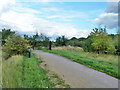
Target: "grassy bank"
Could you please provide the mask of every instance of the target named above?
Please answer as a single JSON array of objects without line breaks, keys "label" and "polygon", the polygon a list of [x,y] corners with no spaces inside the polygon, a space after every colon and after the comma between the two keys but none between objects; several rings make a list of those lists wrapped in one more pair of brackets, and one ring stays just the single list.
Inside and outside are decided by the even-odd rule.
[{"label": "grassy bank", "polygon": [[65,58],[71,59],[71,60],[84,65],[99,71],[103,72],[112,76],[118,78],[120,78],[120,77],[118,77],[118,56],[114,55],[110,55],[100,54],[85,52],[81,49],[83,48],[75,47],[55,47],[57,48],[53,48],[51,51],[46,49],[42,49],[43,51],[56,54],[62,56],[67,57]]},{"label": "grassy bank", "polygon": [[46,74],[46,71],[39,66],[39,65],[37,64],[41,62],[38,62],[37,58],[35,58],[35,57],[32,53],[32,57],[30,58],[25,57],[21,56],[17,55],[19,56],[13,56],[7,60],[3,60],[2,69],[2,76],[3,76],[2,78],[3,88],[53,88],[51,87],[55,86],[51,81],[50,83],[49,79]]},{"label": "grassy bank", "polygon": [[2,56],[1,45],[0,48],[0,90],[2,89]]}]

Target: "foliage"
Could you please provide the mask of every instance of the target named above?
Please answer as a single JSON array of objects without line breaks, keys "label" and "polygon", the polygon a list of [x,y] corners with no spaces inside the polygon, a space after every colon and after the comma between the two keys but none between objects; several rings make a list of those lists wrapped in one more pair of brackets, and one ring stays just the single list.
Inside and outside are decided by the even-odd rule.
[{"label": "foliage", "polygon": [[27,40],[22,39],[20,36],[16,35],[11,35],[13,36],[8,36],[7,40],[6,38],[5,41],[6,42],[5,45],[4,44],[2,48],[3,52],[4,52],[8,54],[9,56],[21,54],[24,54],[28,52],[28,47],[30,47]]},{"label": "foliage", "polygon": [[106,32],[106,29],[101,29],[103,28],[99,29],[96,28],[92,30],[94,31],[90,33],[90,35],[85,42],[84,49],[86,51],[93,51],[99,53],[97,54],[102,53],[114,54],[116,50],[114,46],[112,38],[109,36],[108,35]]},{"label": "foliage", "polygon": [[16,33],[13,31],[10,30],[12,29],[2,29],[2,33],[1,31],[2,37],[2,45],[6,44],[5,43],[5,39],[9,38],[8,37],[8,36],[13,35]]},{"label": "foliage", "polygon": [[[119,54],[120,51],[118,49],[118,35],[111,34],[107,34],[106,29],[106,28],[97,28],[93,29],[93,30],[87,38],[82,37],[80,38],[73,37],[70,39],[69,39],[64,36],[60,36],[56,38],[56,41],[52,41],[52,45],[53,47],[58,46],[74,46],[83,47],[84,51],[89,52],[97,52],[99,55],[99,53],[110,54]],[[30,41],[30,45],[34,46],[32,47],[35,48],[33,47],[38,47],[38,49],[42,47],[48,47],[49,45],[49,38],[43,34],[39,35],[38,34],[37,32],[35,36],[34,34],[33,37],[24,36],[24,38]]]},{"label": "foliage", "polygon": [[83,47],[84,51],[88,52],[92,52],[93,51],[92,48],[93,38],[95,37],[91,36],[88,36],[84,43]]},{"label": "foliage", "polygon": [[60,36],[56,38],[56,46],[66,46],[67,44],[67,38],[65,36],[61,36],[60,38]]},{"label": "foliage", "polygon": [[50,46],[49,45],[49,37],[48,37],[45,35],[41,33],[40,36],[37,32],[35,35],[29,37],[28,35],[24,35],[24,39],[29,41],[29,43],[33,48],[34,50],[34,47],[38,47],[39,48],[43,46],[46,47]]},{"label": "foliage", "polygon": [[77,46],[81,47],[85,44],[84,43],[85,38],[79,38],[73,37],[70,39],[68,39],[64,36],[59,37],[61,36],[57,37],[55,42],[55,46],[67,46],[68,45],[73,46]]},{"label": "foliage", "polygon": [[84,46],[84,42],[85,38],[79,38],[73,37],[68,41],[68,45],[73,46],[83,47]]},{"label": "foliage", "polygon": [[103,53],[114,54],[116,50],[115,49],[112,39],[107,35],[103,34],[99,34],[101,35],[95,37],[93,40],[92,46],[94,51],[98,51],[96,52],[101,53],[99,52]]}]

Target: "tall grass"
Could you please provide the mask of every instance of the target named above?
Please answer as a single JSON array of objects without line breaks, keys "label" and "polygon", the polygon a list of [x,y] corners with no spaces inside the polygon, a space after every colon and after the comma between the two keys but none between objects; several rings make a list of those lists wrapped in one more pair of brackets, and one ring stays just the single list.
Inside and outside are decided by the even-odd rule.
[{"label": "tall grass", "polygon": [[23,56],[13,56],[7,60],[3,60],[2,65],[2,79],[3,87],[6,88],[16,88],[21,86],[22,84],[22,70]]},{"label": "tall grass", "polygon": [[118,56],[116,55],[112,55],[100,54],[89,52],[85,52],[81,49],[83,48],[77,47],[55,47],[54,49],[53,47],[51,51],[49,50],[44,49],[42,50],[48,52],[63,56],[71,60],[79,63],[94,69],[102,72],[106,72],[105,73],[117,78],[120,78],[118,75]]},{"label": "tall grass", "polygon": [[47,78],[46,73],[47,72],[38,65],[39,61],[38,63],[37,58],[33,57],[35,56],[33,54],[31,58],[24,57],[19,55],[16,56],[13,56],[7,60],[3,60],[2,75],[3,79],[2,77],[2,81],[3,85],[2,83],[3,88],[50,88],[54,86],[54,84],[49,81],[49,78]]},{"label": "tall grass", "polygon": [[0,48],[0,90],[2,87],[2,56],[1,45]]}]

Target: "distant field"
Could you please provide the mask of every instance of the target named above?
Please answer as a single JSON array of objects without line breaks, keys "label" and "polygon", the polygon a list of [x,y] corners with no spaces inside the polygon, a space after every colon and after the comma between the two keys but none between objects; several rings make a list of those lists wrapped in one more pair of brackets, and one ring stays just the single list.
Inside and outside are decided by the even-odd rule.
[{"label": "distant field", "polygon": [[105,73],[117,78],[119,78],[120,78],[120,77],[118,77],[118,56],[116,55],[112,55],[100,54],[94,53],[84,52],[82,48],[78,47],[53,47],[51,51],[46,49],[41,49],[44,51],[56,54],[62,56],[67,57],[65,58],[71,59],[71,60],[79,63],[94,69],[102,72],[106,72]]}]

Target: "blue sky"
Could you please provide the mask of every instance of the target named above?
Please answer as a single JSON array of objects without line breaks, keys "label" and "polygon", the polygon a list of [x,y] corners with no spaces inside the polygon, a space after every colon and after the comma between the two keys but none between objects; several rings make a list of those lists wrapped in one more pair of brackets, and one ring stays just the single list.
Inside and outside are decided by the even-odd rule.
[{"label": "blue sky", "polygon": [[[93,28],[98,26],[94,24],[90,21],[90,20],[94,19],[104,12],[106,8],[106,2],[66,2],[62,3],[56,2],[44,3],[36,2],[38,3],[33,2],[29,2],[27,3],[21,3],[23,7],[32,8],[30,9],[35,9],[35,10],[44,12],[45,13],[40,14],[36,14],[37,17],[40,18],[44,18],[45,20],[54,21],[60,23],[70,23],[74,24],[77,29],[81,28],[84,29],[88,29]],[[57,11],[52,10],[54,11],[49,11],[50,8],[54,8],[58,9],[58,11],[56,10]],[[67,21],[60,18],[65,18],[65,15],[67,19],[67,15],[68,17]],[[48,9],[48,13],[47,11],[46,13],[43,8],[44,8]],[[54,17],[52,17],[52,16],[56,16],[56,18]],[[73,14],[77,14],[79,15],[75,15]],[[72,14],[74,15],[69,15]],[[51,15],[51,18],[50,17]],[[71,16],[71,19],[70,17]]]},{"label": "blue sky", "polygon": [[1,22],[0,23],[2,23],[0,28],[6,27],[7,28],[11,28],[16,31],[21,33],[22,34],[26,34],[24,33],[31,35],[37,33],[35,32],[43,33],[51,37],[59,36],[64,35],[68,37],[74,37],[72,36],[79,37],[87,37],[93,28],[98,27],[102,27],[106,26],[107,28],[107,32],[110,33],[116,33],[117,27],[117,12],[114,12],[116,8],[116,5],[112,3],[104,2],[16,2],[15,0],[11,0],[11,2],[3,3],[4,4],[11,4],[11,8],[7,9],[7,12],[1,5],[0,9],[2,13],[1,12],[0,18]]}]

